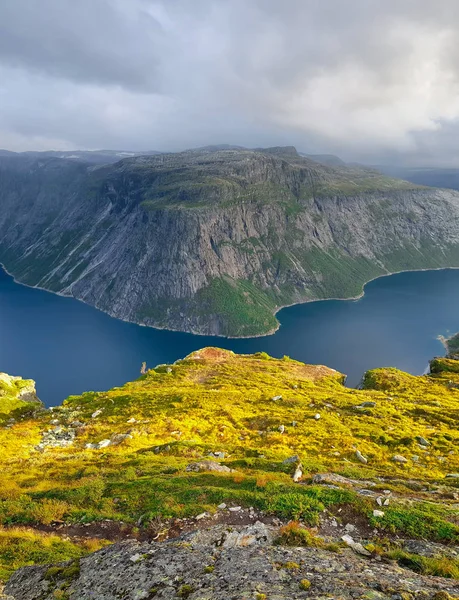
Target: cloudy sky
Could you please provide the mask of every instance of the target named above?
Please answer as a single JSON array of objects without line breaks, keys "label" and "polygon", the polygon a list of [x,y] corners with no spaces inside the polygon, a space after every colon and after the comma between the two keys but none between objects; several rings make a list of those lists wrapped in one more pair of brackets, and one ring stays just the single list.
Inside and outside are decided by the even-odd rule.
[{"label": "cloudy sky", "polygon": [[302,151],[336,153],[350,161],[459,165],[459,2],[453,0],[150,0],[0,0],[0,147],[16,150],[41,149],[96,149],[173,150],[215,143],[229,143],[249,146],[294,144]]}]

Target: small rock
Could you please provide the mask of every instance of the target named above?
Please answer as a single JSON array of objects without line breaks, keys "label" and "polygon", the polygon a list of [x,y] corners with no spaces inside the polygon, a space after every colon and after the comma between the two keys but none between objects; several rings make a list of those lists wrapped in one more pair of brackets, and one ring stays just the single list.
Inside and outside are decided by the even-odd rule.
[{"label": "small rock", "polygon": [[226,503],[222,503],[220,504],[219,504],[217,508],[221,510],[225,509],[227,507]]},{"label": "small rock", "polygon": [[130,557],[129,560],[134,563],[136,563],[142,560],[142,555],[137,553]]},{"label": "small rock", "polygon": [[344,535],[341,539],[350,547],[357,553],[366,556],[371,556],[371,553],[363,547],[361,543],[357,542],[356,543],[350,535]]},{"label": "small rock", "polygon": [[373,491],[366,489],[360,489],[356,492],[360,495],[372,497],[375,495]]},{"label": "small rock", "polygon": [[238,512],[240,511],[242,507],[241,506],[238,506],[234,507],[229,507],[229,511],[232,512]]},{"label": "small rock", "polygon": [[111,443],[114,445],[118,445],[122,443],[124,441],[128,439],[132,439],[133,436],[127,433],[123,434],[117,434],[113,435],[111,439]]},{"label": "small rock", "polygon": [[97,444],[97,448],[100,449],[110,446],[112,442],[111,441],[110,439],[104,439]]},{"label": "small rock", "polygon": [[358,449],[355,454],[356,457],[361,463],[366,464],[368,463],[368,459],[362,455],[360,451]]},{"label": "small rock", "polygon": [[356,529],[356,528],[353,524],[349,523],[345,525],[345,531],[349,533],[353,533]]},{"label": "small rock", "polygon": [[233,472],[229,467],[225,466],[213,461],[207,460],[203,460],[195,463],[191,463],[186,467],[186,471],[197,472],[207,471],[226,472]]},{"label": "small rock", "polygon": [[373,509],[373,516],[379,518],[383,517],[385,513],[383,511],[375,509],[374,511]]},{"label": "small rock", "polygon": [[301,465],[297,465],[296,469],[293,476],[293,481],[296,483],[300,481],[302,477],[303,473]]},{"label": "small rock", "polygon": [[136,419],[132,417],[133,418],[131,418],[128,420],[127,421],[128,424],[131,424],[136,423]]},{"label": "small rock", "polygon": [[316,413],[314,416],[315,421],[316,420],[320,420],[321,416],[320,413]]},{"label": "small rock", "polygon": [[282,434],[283,434],[285,430],[285,426],[284,425],[280,425],[278,429],[278,431]]},{"label": "small rock", "polygon": [[278,401],[282,400],[282,395],[278,395],[273,397],[270,399],[273,401]]},{"label": "small rock", "polygon": [[408,462],[408,459],[401,455],[396,455],[392,456],[392,461],[402,464],[404,464]]},{"label": "small rock", "polygon": [[298,463],[300,460],[300,459],[298,455],[294,455],[284,460],[282,464],[287,465]]},{"label": "small rock", "polygon": [[273,535],[270,529],[264,524],[258,521],[252,525],[246,527],[240,531],[233,531],[228,533],[225,540],[222,545],[224,549],[239,547],[241,548],[254,545],[265,546],[272,543]]},{"label": "small rock", "polygon": [[421,436],[417,436],[416,439],[421,446],[426,446],[424,447],[430,446],[430,444],[426,439]]},{"label": "small rock", "polygon": [[93,412],[91,416],[92,418],[96,418],[102,413],[102,409],[100,409],[96,410],[94,413]]},{"label": "small rock", "polygon": [[208,516],[208,513],[206,512],[204,512],[200,514],[195,517],[196,520],[201,520]]},{"label": "small rock", "polygon": [[449,473],[451,474],[447,474],[446,473],[445,478],[458,478],[459,480],[459,473]]}]

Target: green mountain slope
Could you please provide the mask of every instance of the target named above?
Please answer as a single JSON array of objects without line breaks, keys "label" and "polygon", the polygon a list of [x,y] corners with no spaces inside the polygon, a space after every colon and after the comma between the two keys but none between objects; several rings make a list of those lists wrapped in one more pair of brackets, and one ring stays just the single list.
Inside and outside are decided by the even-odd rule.
[{"label": "green mountain slope", "polygon": [[119,318],[157,327],[217,335],[246,336],[266,334],[279,326],[274,313],[282,306],[315,299],[359,296],[364,283],[377,276],[406,269],[459,267],[459,193],[451,190],[437,190],[386,177],[371,169],[317,163],[288,147],[256,150],[211,148],[180,153],[128,158],[111,165],[99,166],[45,156],[0,156],[0,261],[20,282],[76,297]]}]

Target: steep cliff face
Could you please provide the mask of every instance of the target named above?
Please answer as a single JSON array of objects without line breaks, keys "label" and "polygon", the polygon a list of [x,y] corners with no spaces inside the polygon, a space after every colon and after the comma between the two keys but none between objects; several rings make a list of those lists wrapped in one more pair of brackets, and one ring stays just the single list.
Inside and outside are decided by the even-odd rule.
[{"label": "steep cliff face", "polygon": [[323,165],[299,156],[293,148],[264,151],[226,150],[189,152],[127,159],[113,165],[98,167],[52,158],[1,157],[0,162],[0,261],[19,281],[76,297],[122,319],[159,327],[211,334],[242,336],[264,334],[276,328],[275,310],[284,305],[318,298],[358,296],[365,282],[379,275],[406,269],[459,266],[459,192],[426,188],[387,178],[372,170]]}]

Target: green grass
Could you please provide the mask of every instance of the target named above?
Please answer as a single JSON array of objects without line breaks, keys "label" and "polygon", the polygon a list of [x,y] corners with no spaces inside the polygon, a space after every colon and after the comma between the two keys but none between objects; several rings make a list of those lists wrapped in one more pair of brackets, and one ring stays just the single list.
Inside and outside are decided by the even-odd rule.
[{"label": "green grass", "polygon": [[385,557],[395,561],[402,567],[410,569],[418,573],[429,576],[442,577],[446,578],[459,579],[459,560],[445,556],[439,557],[426,557],[411,553],[399,549],[395,549],[384,553]]},{"label": "green grass", "polygon": [[0,581],[4,581],[18,568],[26,565],[56,563],[78,559],[86,554],[102,547],[105,542],[98,540],[88,540],[83,543],[77,544],[67,541],[56,535],[41,534],[29,529],[0,529]]},{"label": "green grass", "polygon": [[[454,480],[445,480],[445,474],[459,471],[458,442],[459,391],[450,382],[459,382],[459,376],[449,359],[437,359],[433,375],[416,377],[394,369],[375,369],[366,375],[362,391],[343,387],[343,376],[330,369],[305,365],[289,358],[275,359],[264,353],[244,356],[211,347],[197,352],[171,366],[161,365],[133,382],[106,392],[91,392],[71,397],[55,410],[26,415],[10,427],[0,427],[1,470],[0,477],[0,527],[49,526],[55,523],[81,524],[110,519],[144,527],[176,517],[193,517],[205,511],[213,513],[219,504],[251,506],[286,520],[299,520],[303,527],[317,525],[324,509],[338,518],[344,508],[388,535],[416,537],[450,543],[459,543],[459,529],[453,509],[444,501],[421,491],[443,484],[458,485]],[[376,481],[378,489],[392,489],[401,499],[392,499],[382,518],[373,518],[374,502],[363,498],[345,485],[337,489],[311,484],[311,476],[317,472],[332,472],[356,479]],[[33,450],[54,418],[65,427],[75,419],[84,423],[72,447],[51,449],[41,453]],[[189,463],[209,457],[209,452],[225,452],[222,463],[234,470],[230,473],[187,472]],[[99,450],[88,450],[85,445],[129,431],[132,437],[118,445]],[[298,454],[304,470],[304,486],[292,482],[295,464],[285,464],[285,459]],[[21,551],[13,566],[46,560],[46,554],[29,557]],[[392,462],[393,454],[404,454],[409,460],[407,466]],[[361,465],[354,455],[357,447],[368,459],[368,465]],[[355,408],[367,400],[376,405],[363,413]],[[419,448],[417,435],[429,440],[428,452]],[[413,480],[422,482],[420,491],[413,491]],[[102,412],[96,419],[91,416],[99,408]],[[313,417],[318,411],[322,416],[318,422]],[[285,433],[279,433],[279,425],[285,425]],[[420,455],[417,462],[411,460],[413,454]]]}]

